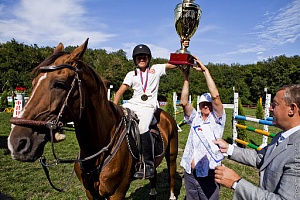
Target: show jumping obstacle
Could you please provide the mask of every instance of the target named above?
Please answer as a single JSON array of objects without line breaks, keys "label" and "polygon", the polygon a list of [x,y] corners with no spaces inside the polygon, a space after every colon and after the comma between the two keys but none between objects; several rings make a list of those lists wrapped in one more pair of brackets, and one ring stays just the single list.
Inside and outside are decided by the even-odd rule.
[{"label": "show jumping obstacle", "polygon": [[276,134],[268,132],[258,129],[248,126],[240,125],[241,124],[236,124],[236,127],[247,130],[251,131],[267,136],[272,138],[275,137]]},{"label": "show jumping obstacle", "polygon": [[249,117],[238,115],[237,116],[236,114],[235,119],[240,120],[255,122],[261,124],[272,126],[273,125],[272,121],[264,120],[255,118]]},{"label": "show jumping obstacle", "polygon": [[[244,145],[258,150],[266,146],[268,141],[268,137],[272,137],[272,138],[276,135],[273,133],[268,132],[268,126],[273,126],[272,122],[273,118],[269,116],[269,112],[271,95],[270,94],[266,94],[265,108],[264,113],[265,113],[264,118],[266,119],[260,119],[244,116],[238,115],[238,93],[234,93],[234,102],[233,123],[233,145],[237,145],[237,143],[243,144]],[[237,128],[239,128],[255,132],[263,135],[262,144],[258,147],[245,141],[241,140],[237,138]],[[241,125],[236,122],[239,120],[249,121],[265,125],[264,126],[264,130],[257,129],[252,127],[248,126]]]},{"label": "show jumping obstacle", "polygon": [[261,150],[262,148],[253,144],[252,144],[248,142],[243,141],[243,140],[238,139],[234,140],[238,143],[242,144],[249,147],[257,150]]}]

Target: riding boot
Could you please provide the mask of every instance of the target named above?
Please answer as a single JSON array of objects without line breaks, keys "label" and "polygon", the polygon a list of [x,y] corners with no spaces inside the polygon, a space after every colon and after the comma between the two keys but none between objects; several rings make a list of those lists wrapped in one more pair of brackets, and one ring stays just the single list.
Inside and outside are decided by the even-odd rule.
[{"label": "riding boot", "polygon": [[153,178],[154,176],[155,169],[154,166],[154,150],[153,139],[151,134],[150,131],[148,131],[140,135],[142,149],[142,153],[144,161],[143,163],[143,167],[140,167],[138,171],[134,174],[134,177],[140,179],[146,179]]}]

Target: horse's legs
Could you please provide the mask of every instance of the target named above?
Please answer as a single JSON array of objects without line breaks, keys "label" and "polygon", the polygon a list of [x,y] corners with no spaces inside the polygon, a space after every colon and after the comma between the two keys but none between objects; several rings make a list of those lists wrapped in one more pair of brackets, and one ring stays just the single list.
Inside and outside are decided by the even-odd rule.
[{"label": "horse's legs", "polygon": [[124,200],[126,196],[126,193],[129,188],[129,187],[127,188],[127,186],[123,188],[126,188],[128,189],[126,190],[122,188],[120,189],[118,188],[113,195],[110,196],[106,199],[113,200]]},{"label": "horse's legs", "polygon": [[156,200],[156,196],[157,194],[156,190],[157,176],[157,172],[155,169],[154,177],[150,179],[150,183],[151,187],[149,195],[150,195],[149,199],[152,200]]},{"label": "horse's legs", "polygon": [[86,196],[89,200],[93,200],[93,197],[87,189],[86,191]]},{"label": "horse's legs", "polygon": [[[120,177],[121,181],[117,187],[115,191],[108,199],[111,200],[124,200],[126,196],[126,194],[130,186],[131,181],[132,181],[131,177],[133,176],[133,172],[132,167],[134,165],[127,166],[130,168],[130,171],[124,172],[125,173],[124,176]],[[107,185],[108,187],[111,185]]]},{"label": "horse's legs", "polygon": [[125,199],[125,196],[127,195],[121,194],[117,194],[119,193],[115,194],[109,197],[108,199],[111,200],[121,200]]},{"label": "horse's legs", "polygon": [[175,193],[174,194],[175,189],[176,177],[175,178],[176,174],[177,165],[176,167],[177,149],[176,151],[175,149],[176,153],[171,150],[165,155],[165,157],[167,162],[168,168],[169,176],[168,180],[170,185],[170,200],[176,200]]},{"label": "horse's legs", "polygon": [[176,161],[178,152],[178,130],[176,122],[172,117],[165,112],[161,110],[158,110],[161,112],[157,112],[155,113],[160,115],[159,116],[155,115],[157,119],[160,119],[158,125],[159,129],[160,129],[164,139],[166,149],[165,150],[165,158],[167,163],[168,169],[168,173],[169,175],[168,180],[170,188],[170,200],[176,200],[175,194],[176,172],[177,165]]}]

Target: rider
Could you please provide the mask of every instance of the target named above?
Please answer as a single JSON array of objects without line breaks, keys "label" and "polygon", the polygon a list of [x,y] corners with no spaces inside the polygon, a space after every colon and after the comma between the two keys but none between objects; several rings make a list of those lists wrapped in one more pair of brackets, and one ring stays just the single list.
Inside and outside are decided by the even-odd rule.
[{"label": "rider", "polygon": [[149,47],[143,44],[141,44],[136,46],[133,50],[132,57],[136,67],[133,71],[128,72],[122,84],[116,94],[113,102],[117,105],[119,101],[124,92],[131,86],[134,91],[132,98],[125,103],[122,107],[128,108],[135,112],[139,119],[139,127],[142,153],[144,161],[144,169],[140,168],[134,175],[135,178],[144,179],[152,178],[154,175],[154,152],[153,141],[152,136],[149,129],[149,126],[152,120],[154,113],[159,106],[157,99],[159,85],[159,81],[161,76],[166,74],[166,70],[176,68],[176,65],[170,64],[157,64],[150,66],[149,64],[152,57]]}]

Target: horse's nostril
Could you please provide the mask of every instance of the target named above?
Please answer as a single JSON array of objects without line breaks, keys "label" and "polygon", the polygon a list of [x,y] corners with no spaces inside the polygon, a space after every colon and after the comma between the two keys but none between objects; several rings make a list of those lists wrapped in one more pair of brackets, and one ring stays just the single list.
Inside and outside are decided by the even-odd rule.
[{"label": "horse's nostril", "polygon": [[20,139],[19,142],[17,149],[17,151],[21,153],[22,152],[26,152],[30,145],[29,142],[29,138],[22,138],[24,139]]}]

